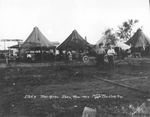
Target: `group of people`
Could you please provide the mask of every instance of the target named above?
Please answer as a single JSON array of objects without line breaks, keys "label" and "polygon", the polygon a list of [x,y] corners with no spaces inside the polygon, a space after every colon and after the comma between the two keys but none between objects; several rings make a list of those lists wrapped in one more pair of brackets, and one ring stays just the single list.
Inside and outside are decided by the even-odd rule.
[{"label": "group of people", "polygon": [[111,44],[107,44],[107,49],[104,49],[102,42],[101,44],[100,42],[99,46],[96,51],[97,55],[97,58],[96,56],[97,61],[96,65],[98,66],[102,65],[100,66],[106,67],[106,64],[104,59],[105,59],[106,56],[108,60],[108,65],[109,69],[114,69],[115,67],[114,59],[114,55],[116,54],[114,49],[113,49]]},{"label": "group of people", "polygon": [[73,59],[72,54],[70,50],[65,50],[67,51],[63,51],[62,54],[62,60],[67,61],[72,61],[72,57]]}]

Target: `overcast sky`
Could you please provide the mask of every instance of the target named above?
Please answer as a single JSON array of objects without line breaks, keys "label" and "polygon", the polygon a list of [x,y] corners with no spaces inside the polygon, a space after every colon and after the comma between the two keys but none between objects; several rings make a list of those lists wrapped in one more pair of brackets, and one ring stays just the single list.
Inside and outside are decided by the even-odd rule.
[{"label": "overcast sky", "polygon": [[[135,19],[139,20],[138,26],[143,26],[144,33],[150,37],[150,19],[149,0],[0,0],[0,39],[12,39],[16,38],[26,40],[29,35],[33,30],[36,25],[44,35],[51,41],[59,41],[60,43],[66,39],[70,35],[75,28],[83,38],[87,35],[88,42],[94,44],[100,39],[102,34],[106,28],[115,28],[115,29],[125,21],[129,19]],[[0,42],[1,48],[3,48],[4,42]],[[12,45],[12,43],[7,43],[6,46]]]}]

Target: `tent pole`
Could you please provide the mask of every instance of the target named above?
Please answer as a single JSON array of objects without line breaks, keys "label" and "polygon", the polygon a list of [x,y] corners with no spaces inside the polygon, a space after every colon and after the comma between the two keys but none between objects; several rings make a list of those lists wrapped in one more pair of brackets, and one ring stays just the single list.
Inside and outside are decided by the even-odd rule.
[{"label": "tent pole", "polygon": [[34,60],[36,60],[35,57],[35,53],[36,55],[35,50],[35,46],[34,48]]},{"label": "tent pole", "polygon": [[21,59],[20,54],[20,49],[19,40],[18,42],[18,52],[19,56],[18,54],[19,58],[19,62],[20,61],[20,57]]},{"label": "tent pole", "polygon": [[43,61],[43,50],[41,45],[41,49],[42,59],[42,63]]}]

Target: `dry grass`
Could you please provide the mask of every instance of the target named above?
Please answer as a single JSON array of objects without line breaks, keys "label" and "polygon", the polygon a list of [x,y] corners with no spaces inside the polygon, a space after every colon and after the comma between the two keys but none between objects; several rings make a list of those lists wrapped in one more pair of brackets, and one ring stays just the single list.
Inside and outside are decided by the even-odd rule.
[{"label": "dry grass", "polygon": [[[129,115],[123,111],[122,107],[126,107],[126,111],[131,112],[134,110],[128,108],[130,104],[136,107],[144,102],[145,102],[144,94],[140,92],[131,90],[108,83],[100,80],[99,78],[104,78],[129,85],[138,88],[149,91],[150,88],[149,83],[150,82],[149,78],[150,74],[148,69],[141,69],[142,73],[139,72],[139,69],[132,70],[132,66],[119,66],[113,71],[106,71],[95,67],[91,65],[80,65],[73,63],[72,65],[70,64],[66,65],[62,64],[61,66],[56,64],[43,66],[45,65],[38,66],[37,64],[27,64],[27,67],[22,67],[25,65],[18,65],[2,68],[0,70],[0,75],[1,79],[0,84],[0,91],[3,93],[0,97],[0,116],[11,117],[15,116],[18,117],[23,115],[29,117],[46,117],[50,116],[55,117],[63,116],[68,117],[72,117],[81,116],[84,106],[94,107],[98,108],[100,106],[104,108],[97,111],[103,111],[103,114],[98,116],[100,117],[104,116],[111,117],[124,117]],[[119,95],[124,97],[120,99],[119,98],[101,99],[103,98],[97,99],[90,98],[68,99],[62,99],[61,97],[64,95],[73,97],[72,96],[76,95],[81,97],[82,96],[91,96],[94,94]],[[49,96],[51,95],[60,97],[58,99],[40,98],[41,95]],[[25,95],[31,95],[38,96],[34,99],[24,98]],[[148,78],[141,78],[146,77]]]}]

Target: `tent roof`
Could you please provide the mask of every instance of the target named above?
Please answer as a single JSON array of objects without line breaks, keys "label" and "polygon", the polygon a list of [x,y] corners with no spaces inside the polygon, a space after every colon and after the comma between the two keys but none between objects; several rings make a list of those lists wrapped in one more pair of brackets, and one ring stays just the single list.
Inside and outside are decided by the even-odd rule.
[{"label": "tent roof", "polygon": [[134,35],[126,42],[127,44],[132,46],[133,47],[145,47],[150,45],[150,38],[145,35],[141,29],[138,29]]},{"label": "tent roof", "polygon": [[85,49],[86,47],[89,43],[80,36],[76,30],[74,30],[67,38],[66,40],[59,45],[57,49],[61,50],[70,49],[76,50],[81,49]]},{"label": "tent roof", "polygon": [[130,46],[126,44],[125,43],[120,41],[116,41],[116,45],[115,46],[120,48],[124,50],[129,49],[130,49]]},{"label": "tent roof", "polygon": [[[8,48],[16,48],[17,50],[23,43],[22,42],[19,42],[18,44],[10,46]],[[18,44],[19,44],[19,45]]]},{"label": "tent roof", "polygon": [[34,27],[33,31],[31,33],[26,40],[21,46],[21,48],[37,47],[52,47],[53,45],[41,32],[38,27]]},{"label": "tent roof", "polygon": [[121,49],[125,50],[130,48],[130,46],[126,44],[125,43],[120,41],[116,38],[114,41],[115,42],[111,42],[111,40],[106,36],[104,36],[96,43],[97,47],[100,43],[104,43],[103,44],[105,47],[107,43],[113,43],[114,46],[117,47],[121,48]]},{"label": "tent roof", "polygon": [[103,43],[105,45],[107,42],[107,37],[106,36],[102,36],[102,38],[98,40],[98,42],[96,43],[97,47],[100,43]]},{"label": "tent roof", "polygon": [[95,44],[98,45],[101,43],[103,43],[104,47],[105,46],[109,43],[113,45],[115,45],[115,44],[118,39],[114,36],[104,36],[106,35],[102,36],[100,40],[97,40],[99,41]]},{"label": "tent roof", "polygon": [[18,43],[17,45],[10,46],[7,48],[18,48]]}]

